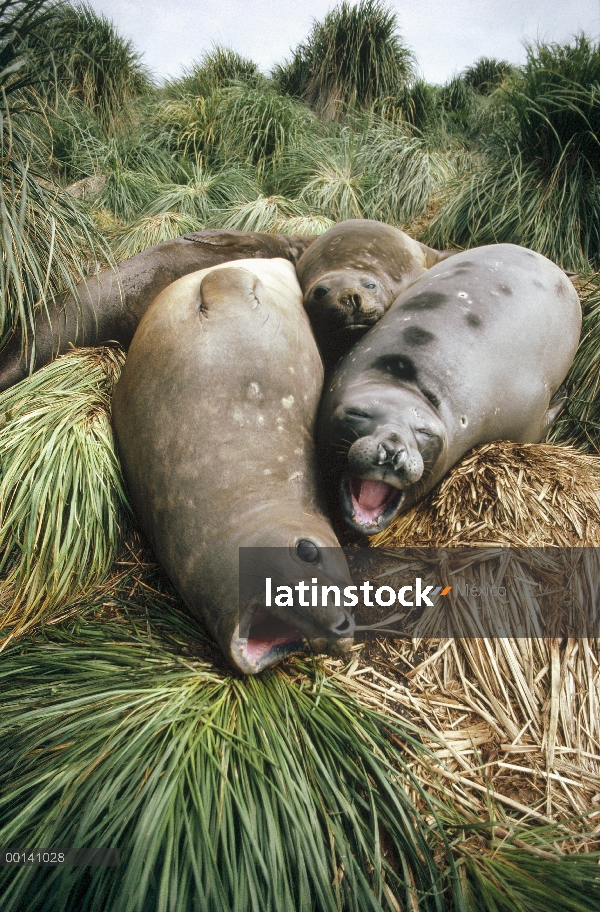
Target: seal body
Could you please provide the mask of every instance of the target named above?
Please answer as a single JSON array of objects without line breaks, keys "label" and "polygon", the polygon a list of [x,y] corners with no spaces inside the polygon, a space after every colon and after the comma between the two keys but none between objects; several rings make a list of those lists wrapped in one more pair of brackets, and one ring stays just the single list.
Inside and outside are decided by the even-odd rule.
[{"label": "seal body", "polygon": [[581,306],[573,285],[559,267],[537,253],[515,245],[501,244],[465,251],[433,267],[399,296],[385,315],[341,361],[327,385],[320,417],[319,438],[329,487],[337,490],[345,519],[351,527],[369,536],[385,529],[398,513],[410,508],[424,496],[466,452],[476,445],[501,439],[530,444],[543,439],[567,398],[561,386],[575,355],[581,327]]},{"label": "seal body", "polygon": [[72,347],[97,346],[115,342],[127,349],[145,311],[161,291],[179,278],[192,272],[242,258],[285,258],[294,264],[314,238],[264,234],[229,230],[208,230],[189,234],[154,246],[121,263],[115,269],[106,269],[78,284],[75,295],[64,295],[39,310],[35,322],[35,346],[29,333],[29,347],[19,332],[14,335],[0,353],[0,391],[10,387]]},{"label": "seal body", "polygon": [[317,489],[313,431],[324,374],[292,264],[281,259],[243,261],[193,273],[175,282],[159,295],[141,320],[113,398],[113,416],[119,452],[134,506],[159,560],[192,612],[202,618],[230,660],[245,673],[257,672],[292,651],[304,650],[303,639],[326,649],[343,650],[351,644],[354,622],[342,608],[327,603],[324,607],[265,609],[264,590],[239,607],[238,559],[240,547],[275,549],[265,573],[290,586],[308,574],[322,583],[343,586],[351,582],[345,559],[321,506]]},{"label": "seal body", "polygon": [[452,253],[434,250],[414,240],[397,228],[377,221],[357,219],[341,222],[319,236],[302,255],[297,263],[297,274],[303,293],[304,304],[311,320],[317,341],[326,365],[333,364],[376,322],[380,319],[398,295],[428,269]]}]

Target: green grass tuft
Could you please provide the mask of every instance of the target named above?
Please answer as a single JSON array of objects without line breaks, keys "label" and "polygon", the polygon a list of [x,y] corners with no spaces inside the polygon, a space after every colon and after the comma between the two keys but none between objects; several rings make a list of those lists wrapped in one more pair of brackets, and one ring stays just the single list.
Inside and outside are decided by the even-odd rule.
[{"label": "green grass tuft", "polygon": [[429,227],[428,238],[431,243],[444,246],[455,245],[466,247],[503,242],[518,243],[541,252],[566,269],[586,272],[600,264],[600,48],[581,36],[570,45],[529,48],[526,66],[504,80],[489,101],[499,115],[492,130],[482,141],[486,159],[459,180],[448,183],[446,205]]},{"label": "green grass tuft", "polygon": [[151,85],[150,75],[131,43],[120,35],[111,21],[86,3],[48,3],[44,27],[37,26],[27,37],[28,52],[39,55],[45,54],[45,64],[53,78],[49,82],[49,89],[68,95],[73,95],[90,108],[105,126],[112,127],[119,118],[124,107],[130,99],[138,97],[148,91]]},{"label": "green grass tuft", "polygon": [[124,359],[122,352],[109,349],[80,350],[59,359],[0,395],[0,566],[4,596],[13,597],[0,622],[4,635],[20,632],[54,611],[60,614],[64,607],[92,590],[103,580],[115,559],[129,513],[110,423],[110,397]]},{"label": "green grass tuft", "polygon": [[396,14],[379,0],[361,0],[354,5],[344,2],[329,12],[322,22],[316,23],[306,41],[297,48],[290,62],[275,69],[273,78],[280,89],[305,99],[324,120],[340,120],[349,110],[371,106],[376,99],[396,95],[414,74],[414,56],[402,42],[398,32]]},{"label": "green grass tuft", "polygon": [[466,68],[463,74],[464,82],[472,88],[477,94],[486,95],[495,89],[503,80],[506,76],[516,73],[516,68],[507,61],[495,58],[481,57],[471,66]]},{"label": "green grass tuft", "polygon": [[118,598],[88,608],[88,616],[67,627],[47,629],[35,642],[8,649],[0,667],[4,706],[0,727],[0,773],[7,786],[0,799],[0,842],[6,846],[117,847],[122,855],[120,868],[89,869],[0,868],[4,912],[163,912],[201,908],[203,912],[380,910],[414,909],[422,912],[536,910],[546,884],[546,912],[579,912],[599,908],[598,857],[592,854],[563,858],[560,847],[577,839],[561,827],[526,828],[504,817],[473,823],[462,814],[448,789],[433,797],[422,788],[414,765],[440,763],[412,724],[363,707],[317,665],[300,661],[246,680],[220,671],[193,653],[203,649],[199,628],[166,597],[147,589],[142,603]]},{"label": "green grass tuft", "polygon": [[208,96],[218,89],[226,86],[231,82],[247,82],[253,85],[263,80],[258,67],[254,62],[231,49],[220,45],[216,45],[209,51],[204,53],[199,63],[194,64],[186,69],[182,77],[167,81],[165,88],[165,93],[169,98]]}]

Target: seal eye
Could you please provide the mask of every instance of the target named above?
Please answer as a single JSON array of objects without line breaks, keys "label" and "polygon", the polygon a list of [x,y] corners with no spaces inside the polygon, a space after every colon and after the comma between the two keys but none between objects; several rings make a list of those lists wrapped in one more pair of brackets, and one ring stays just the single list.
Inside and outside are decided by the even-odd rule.
[{"label": "seal eye", "polygon": [[298,542],[296,546],[296,553],[300,560],[309,563],[318,563],[320,559],[320,552],[317,546],[309,540],[303,539]]},{"label": "seal eye", "polygon": [[370,282],[372,283],[366,283],[365,282],[364,287],[370,290],[375,290],[377,286],[375,285],[377,284]]},{"label": "seal eye", "polygon": [[313,292],[312,296],[315,301],[319,301],[323,299],[328,293],[329,289],[323,286],[318,286]]}]

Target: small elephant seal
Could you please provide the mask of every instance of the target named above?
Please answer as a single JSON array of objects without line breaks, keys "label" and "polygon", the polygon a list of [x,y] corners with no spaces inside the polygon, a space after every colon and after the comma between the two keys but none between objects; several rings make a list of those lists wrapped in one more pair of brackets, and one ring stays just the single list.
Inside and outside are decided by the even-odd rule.
[{"label": "small elephant seal", "polygon": [[581,308],[575,288],[560,268],[539,254],[515,245],[501,244],[465,251],[431,269],[395,300],[391,308],[340,363],[328,382],[320,414],[318,443],[323,455],[327,486],[339,493],[344,520],[354,529],[369,536],[386,529],[395,516],[416,504],[466,452],[476,445],[499,440],[533,444],[543,439],[567,398],[562,383],[573,360],[581,328]]},{"label": "small elephant seal", "polygon": [[190,234],[153,246],[114,267],[106,269],[80,283],[76,289],[76,295],[64,294],[37,311],[33,333],[29,331],[27,343],[17,331],[0,352],[0,391],[10,387],[74,346],[98,346],[116,342],[127,350],[145,310],[163,289],[184,275],[230,261],[251,258],[283,258],[295,263],[314,238],[225,230],[207,230]]},{"label": "small elephant seal", "polygon": [[331,366],[375,323],[380,319],[398,295],[428,269],[454,252],[448,251],[440,252],[417,242],[395,227],[373,220],[354,219],[341,222],[319,236],[297,261],[297,274],[303,293],[304,303],[326,366]]},{"label": "small elephant seal", "polygon": [[[292,263],[281,259],[247,260],[193,273],[172,284],[159,295],[140,322],[113,397],[113,417],[119,453],[136,512],[158,558],[192,613],[201,617],[229,660],[244,673],[256,673],[292,652],[306,651],[305,639],[315,651],[346,651],[352,643],[354,621],[346,611],[327,602],[324,607],[266,608],[265,575],[292,587],[308,575],[323,585],[345,586],[351,582],[346,561],[319,501],[313,433],[323,379],[323,370]],[[257,592],[240,607],[238,563],[240,547],[269,549]]]}]

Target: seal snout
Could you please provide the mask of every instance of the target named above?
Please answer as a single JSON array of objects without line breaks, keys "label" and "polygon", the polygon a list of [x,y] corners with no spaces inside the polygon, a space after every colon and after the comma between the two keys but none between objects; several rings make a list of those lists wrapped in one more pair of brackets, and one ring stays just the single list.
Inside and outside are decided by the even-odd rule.
[{"label": "seal snout", "polygon": [[402,430],[392,425],[385,425],[374,434],[360,438],[353,443],[348,454],[351,470],[361,477],[368,477],[386,481],[391,486],[403,489],[413,484],[420,479],[424,471],[424,464],[422,456],[418,448],[411,445]]}]

